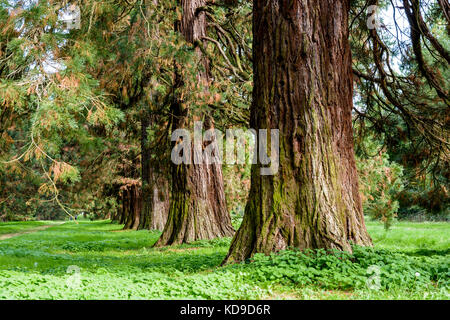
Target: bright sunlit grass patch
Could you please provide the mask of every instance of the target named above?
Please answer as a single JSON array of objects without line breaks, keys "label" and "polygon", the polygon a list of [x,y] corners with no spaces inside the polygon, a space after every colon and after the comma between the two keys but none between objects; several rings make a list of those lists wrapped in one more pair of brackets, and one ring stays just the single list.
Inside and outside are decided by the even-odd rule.
[{"label": "bright sunlit grass patch", "polygon": [[49,225],[56,224],[59,222],[53,221],[19,221],[15,222],[4,222],[0,223],[0,235],[8,234],[25,232],[33,229],[39,227]]}]

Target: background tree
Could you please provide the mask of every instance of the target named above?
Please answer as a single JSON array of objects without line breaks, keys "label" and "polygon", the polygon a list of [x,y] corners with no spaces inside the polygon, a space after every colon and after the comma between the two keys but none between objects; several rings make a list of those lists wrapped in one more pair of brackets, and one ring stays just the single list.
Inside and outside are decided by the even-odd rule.
[{"label": "background tree", "polygon": [[[172,193],[169,214],[167,223],[160,238],[156,244],[158,246],[177,244],[198,240],[229,236],[234,232],[229,214],[227,210],[221,164],[217,163],[207,164],[199,163],[172,165]],[[175,85],[174,90],[189,84],[197,93],[197,98],[203,98],[210,95],[208,91],[210,80],[210,71],[208,58],[203,55],[200,47],[205,45],[203,39],[206,35],[206,14],[197,10],[207,3],[203,0],[195,0],[191,1],[181,1],[182,17],[179,23],[179,29],[187,41],[195,46],[195,57],[200,66],[197,70],[196,82],[188,82],[181,73],[182,66],[176,65],[175,74]],[[172,106],[174,129],[188,128],[192,130],[194,120],[206,120],[206,130],[213,127],[212,119],[209,114],[190,109],[184,102],[184,97],[175,94]],[[192,145],[192,159],[202,156],[204,145],[200,151]],[[216,159],[220,156],[216,154]]]},{"label": "background tree", "polygon": [[[382,142],[379,148],[387,152],[391,160],[404,167],[404,190],[398,191],[394,198],[399,204],[398,214],[400,218],[412,219],[416,216],[422,219],[448,219],[449,197],[448,193],[449,175],[448,76],[448,28],[444,1],[353,1],[350,26],[356,88],[354,118],[357,131],[357,152],[366,156],[374,153],[364,151],[365,137],[370,136]],[[368,30],[366,10],[368,5],[378,5],[380,9],[380,27]]]}]

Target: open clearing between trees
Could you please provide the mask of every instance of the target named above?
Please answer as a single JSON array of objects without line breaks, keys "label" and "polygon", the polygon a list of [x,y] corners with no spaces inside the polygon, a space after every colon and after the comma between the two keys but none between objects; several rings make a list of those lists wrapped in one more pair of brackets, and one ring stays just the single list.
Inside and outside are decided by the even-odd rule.
[{"label": "open clearing between trees", "polygon": [[[50,221],[43,225],[34,227],[33,228],[34,224],[38,225],[46,221],[36,221],[34,222],[28,222],[22,223],[24,222],[3,223],[2,227],[5,227],[0,230],[0,240],[10,239],[11,238],[22,235],[36,232],[41,231],[56,225],[62,224],[64,222],[52,222]],[[15,230],[19,232],[5,233],[9,230]]]},{"label": "open clearing between trees", "polygon": [[[368,229],[374,241],[374,248],[355,248],[353,255],[338,253],[326,256],[322,250],[302,254],[297,251],[287,251],[273,257],[257,256],[252,263],[219,267],[229,248],[230,238],[199,242],[174,247],[152,248],[159,236],[160,232],[138,231],[113,232],[120,230],[123,226],[104,221],[82,221],[77,224],[69,222],[37,232],[29,233],[0,241],[0,299],[181,299],[185,298],[206,299],[449,299],[450,223],[420,223],[398,222],[387,233],[380,222],[368,222]],[[49,222],[0,223],[0,234],[28,232]],[[373,266],[379,267],[378,271],[374,271]]]}]

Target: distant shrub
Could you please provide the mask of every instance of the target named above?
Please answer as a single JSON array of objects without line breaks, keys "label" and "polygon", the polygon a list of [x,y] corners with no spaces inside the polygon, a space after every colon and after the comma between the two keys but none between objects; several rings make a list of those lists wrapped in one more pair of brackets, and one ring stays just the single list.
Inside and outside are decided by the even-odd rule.
[{"label": "distant shrub", "polygon": [[440,184],[433,180],[430,174],[424,174],[417,177],[412,176],[408,178],[408,187],[403,190],[398,196],[398,200],[400,204],[399,218],[415,221],[450,221],[450,198],[445,183]]},{"label": "distant shrub", "polygon": [[383,221],[387,230],[390,227],[397,216],[399,208],[398,195],[404,188],[403,181],[403,167],[397,163],[389,161],[389,156],[380,146],[375,140],[367,140],[363,142],[364,154],[357,155],[356,159],[360,185],[360,192],[363,204],[364,213],[374,219]]}]

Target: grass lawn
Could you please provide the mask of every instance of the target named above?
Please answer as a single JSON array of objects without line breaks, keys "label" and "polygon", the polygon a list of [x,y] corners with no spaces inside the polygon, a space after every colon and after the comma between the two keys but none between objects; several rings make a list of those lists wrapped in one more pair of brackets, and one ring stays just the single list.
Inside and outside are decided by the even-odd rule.
[{"label": "grass lawn", "polygon": [[[227,251],[231,239],[220,239],[167,248],[152,249],[152,245],[158,238],[160,232],[138,231],[121,231],[121,226],[105,221],[83,221],[78,224],[68,222],[38,232],[26,234],[0,241],[0,299],[268,299],[449,299],[450,275],[450,223],[420,223],[398,222],[387,233],[380,222],[368,222],[368,229],[374,241],[374,248],[354,248],[353,254],[337,253],[330,255],[319,250],[309,252],[287,251],[269,258],[258,254],[252,263],[219,267]],[[0,234],[22,232],[27,229],[49,224],[48,222],[0,223]]]},{"label": "grass lawn", "polygon": [[0,235],[15,233],[19,233],[26,232],[35,228],[37,228],[48,225],[56,224],[58,222],[52,221],[21,221],[19,222],[8,222],[0,223]]}]

